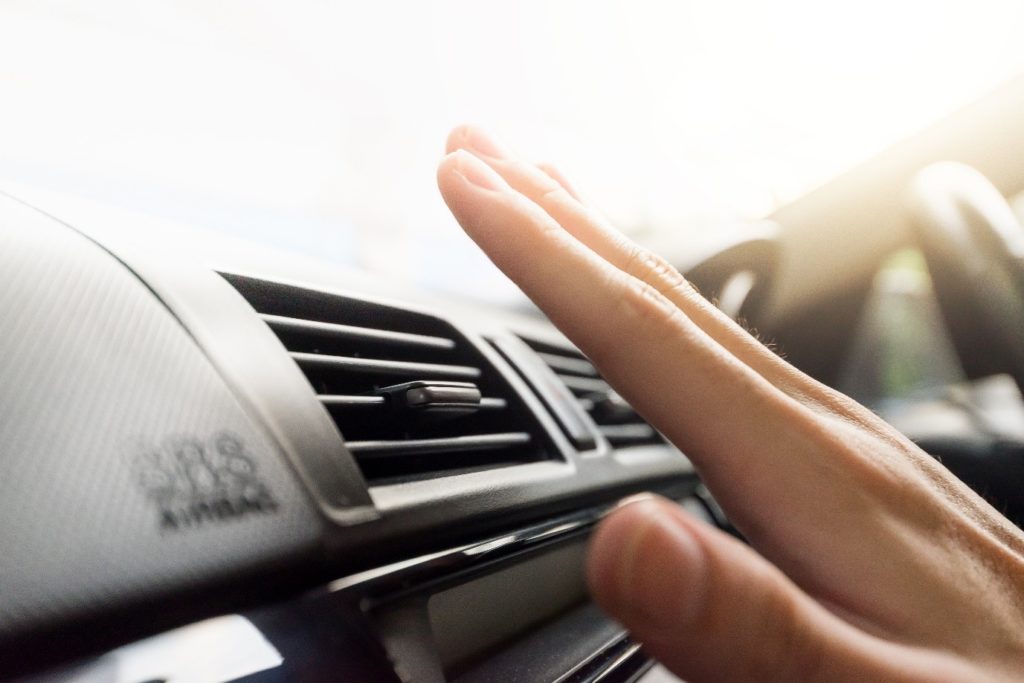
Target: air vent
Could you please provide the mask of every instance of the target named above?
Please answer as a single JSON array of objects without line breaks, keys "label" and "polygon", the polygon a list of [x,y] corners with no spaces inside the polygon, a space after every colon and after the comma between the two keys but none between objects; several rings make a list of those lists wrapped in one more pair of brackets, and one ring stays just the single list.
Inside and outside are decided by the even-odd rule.
[{"label": "air vent", "polygon": [[575,348],[552,345],[525,338],[524,343],[530,346],[567,386],[581,406],[592,418],[609,443],[616,448],[665,443],[663,437],[646,422],[639,415],[603,378],[587,358]]},{"label": "air vent", "polygon": [[511,387],[482,354],[446,322],[431,316],[337,295],[225,273],[224,277],[244,296],[276,334],[305,375],[341,433],[367,480],[372,484],[395,483],[547,459],[553,451],[534,418]]}]

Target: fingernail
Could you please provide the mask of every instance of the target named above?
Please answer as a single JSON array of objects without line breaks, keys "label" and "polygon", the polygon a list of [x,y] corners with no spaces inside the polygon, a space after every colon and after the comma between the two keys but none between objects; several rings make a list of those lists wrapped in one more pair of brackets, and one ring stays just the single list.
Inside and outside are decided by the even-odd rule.
[{"label": "fingernail", "polygon": [[508,186],[504,179],[485,163],[466,151],[460,149],[454,152],[455,160],[455,171],[469,183],[488,190],[498,191],[505,190]]},{"label": "fingernail", "polygon": [[482,129],[472,126],[468,126],[463,129],[463,141],[468,148],[481,155],[497,159],[501,159],[508,158],[510,155],[507,149],[493,137]]},{"label": "fingernail", "polygon": [[673,629],[692,622],[700,599],[698,593],[702,590],[706,559],[700,543],[689,529],[668,507],[669,503],[651,499],[632,502],[626,509],[620,509],[610,521],[620,525],[606,541],[613,546],[596,550],[614,563],[609,576],[616,594],[611,602],[622,614],[616,614],[630,629]]}]

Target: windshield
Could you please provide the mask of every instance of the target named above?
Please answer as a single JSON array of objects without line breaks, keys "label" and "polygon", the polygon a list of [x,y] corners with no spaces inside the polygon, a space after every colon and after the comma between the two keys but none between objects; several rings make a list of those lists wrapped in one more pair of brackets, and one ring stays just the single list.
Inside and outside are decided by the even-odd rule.
[{"label": "windshield", "polygon": [[475,288],[479,296],[504,297],[510,293],[454,224],[437,194],[432,175],[448,128],[464,121],[482,123],[529,157],[557,163],[618,226],[637,235],[698,235],[725,223],[764,216],[843,170],[968,103],[1024,69],[1024,3],[1014,0],[832,4],[811,0],[768,2],[358,2],[151,2],[61,3],[24,0],[0,6],[0,179],[84,196],[437,287],[463,287],[469,273],[496,285]]}]

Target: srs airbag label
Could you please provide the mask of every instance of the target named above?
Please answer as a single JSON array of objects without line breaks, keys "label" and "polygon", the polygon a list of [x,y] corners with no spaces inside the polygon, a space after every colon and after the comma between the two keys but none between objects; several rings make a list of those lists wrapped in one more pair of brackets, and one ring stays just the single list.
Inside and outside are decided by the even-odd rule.
[{"label": "srs airbag label", "polygon": [[279,506],[267,486],[259,478],[255,462],[247,452],[241,439],[229,433],[219,433],[206,440],[189,437],[171,438],[160,447],[143,448],[132,457],[137,482],[158,511],[159,528],[163,531],[177,531],[254,515],[273,514]]}]

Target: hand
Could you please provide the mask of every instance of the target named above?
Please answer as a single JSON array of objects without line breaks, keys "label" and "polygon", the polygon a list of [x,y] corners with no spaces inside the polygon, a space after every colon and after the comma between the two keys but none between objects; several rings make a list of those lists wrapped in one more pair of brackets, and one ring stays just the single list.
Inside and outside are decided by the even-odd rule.
[{"label": "hand", "polygon": [[970,681],[1015,679],[1024,675],[1024,535],[923,451],[864,408],[788,365],[700,296],[671,266],[632,244],[583,203],[557,173],[522,161],[476,128],[453,130],[437,177],[444,199],[470,237],[591,359],[611,384],[648,420],[691,458],[702,478],[751,547],[687,516],[674,504],[651,497],[622,506],[601,524],[591,544],[587,572],[594,600],[629,629],[649,653],[686,680],[931,680]]}]

